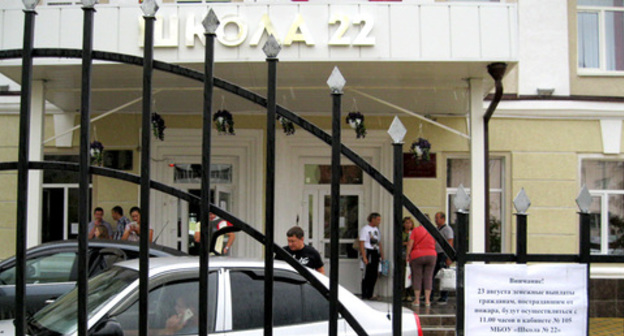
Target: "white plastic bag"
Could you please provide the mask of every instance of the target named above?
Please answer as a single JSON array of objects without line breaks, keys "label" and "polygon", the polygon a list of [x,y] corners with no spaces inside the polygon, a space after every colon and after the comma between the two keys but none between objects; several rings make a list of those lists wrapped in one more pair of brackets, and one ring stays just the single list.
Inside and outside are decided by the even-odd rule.
[{"label": "white plastic bag", "polygon": [[436,278],[440,280],[440,291],[456,291],[456,268],[443,268],[437,273]]},{"label": "white plastic bag", "polygon": [[405,288],[408,288],[412,286],[412,279],[411,268],[408,262],[407,265],[405,269],[405,279],[404,284],[405,282]]}]

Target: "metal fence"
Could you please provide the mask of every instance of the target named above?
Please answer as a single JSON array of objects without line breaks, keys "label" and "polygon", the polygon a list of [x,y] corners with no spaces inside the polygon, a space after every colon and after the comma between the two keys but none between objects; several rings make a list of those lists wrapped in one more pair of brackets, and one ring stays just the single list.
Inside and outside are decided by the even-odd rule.
[{"label": "metal fence", "polygon": [[[463,336],[465,329],[465,265],[470,262],[505,263],[525,264],[529,262],[538,263],[542,262],[551,263],[578,263],[587,265],[586,280],[587,285],[587,302],[589,306],[590,290],[589,284],[590,278],[590,263],[624,263],[624,255],[596,255],[590,253],[590,227],[591,215],[588,210],[591,203],[591,197],[585,185],[576,200],[579,207],[579,245],[578,254],[527,254],[527,221],[528,216],[527,211],[531,203],[523,189],[513,201],[517,211],[516,215],[516,253],[471,253],[467,252],[468,241],[467,237],[469,221],[468,210],[469,199],[461,186],[458,193],[456,206],[458,210],[457,227],[457,237],[455,241],[455,246],[457,253],[457,275],[456,284],[457,304],[456,335]],[[586,328],[589,336],[589,318],[590,310],[588,306],[586,319],[587,323]]]},{"label": "metal fence", "polygon": [[[516,254],[467,253],[467,209],[459,207],[456,246],[457,254],[426,216],[403,193],[402,136],[394,139],[394,174],[392,183],[375,168],[341,142],[340,125],[341,98],[344,81],[336,68],[332,76],[339,76],[329,87],[332,98],[332,135],[328,134],[296,114],[277,104],[275,99],[279,45],[271,36],[263,49],[266,56],[268,76],[267,98],[214,76],[214,46],[215,32],[220,22],[211,10],[204,21],[206,44],[203,73],[153,59],[153,35],[155,15],[158,8],[154,0],[146,0],[140,5],[144,12],[145,28],[143,57],[92,50],[95,0],[83,0],[83,49],[33,49],[36,0],[25,0],[24,40],[22,50],[0,50],[0,59],[22,58],[22,81],[18,162],[0,162],[0,170],[18,170],[16,257],[16,335],[25,335],[25,264],[28,186],[28,171],[34,169],[61,169],[77,171],[80,177],[79,267],[78,288],[80,294],[78,336],[88,335],[87,314],[87,229],[89,210],[88,195],[90,174],[105,176],[139,184],[143,222],[141,236],[149,236],[150,188],[200,205],[203,209],[202,214],[200,266],[200,319],[206,321],[208,314],[208,298],[209,242],[212,238],[208,226],[208,213],[212,212],[227,220],[265,246],[265,307],[264,335],[273,335],[273,259],[275,254],[284,259],[300,273],[330,301],[329,335],[337,335],[337,322],[339,314],[346,319],[359,336],[368,334],[338,300],[338,215],[340,154],[359,167],[394,197],[394,232],[401,232],[401,216],[404,207],[428,230],[452,260],[457,260],[457,335],[464,335],[464,267],[467,262],[513,262],[521,264],[529,262],[613,263],[624,262],[624,256],[591,255],[589,251],[589,213],[580,211],[580,245],[578,254],[527,254],[527,214],[521,211],[517,214]],[[143,67],[143,87],[142,130],[151,128],[152,75],[153,71],[161,71],[191,79],[203,84],[204,89],[202,155],[202,167],[210,167],[211,153],[211,128],[213,91],[215,86],[267,109],[265,231],[264,235],[231,214],[209,203],[210,174],[208,169],[202,170],[201,198],[151,180],[149,157],[151,132],[142,131],[140,176],[104,168],[90,166],[89,150],[91,70],[93,60],[103,60]],[[331,234],[330,285],[329,290],[274,242],[275,148],[275,121],[278,116],[287,119],[332,147],[331,218]],[[33,61],[35,57],[73,58],[82,60],[82,84],[80,128],[80,164],[29,161],[30,104]],[[149,240],[140,240],[140,308],[139,335],[147,336]],[[392,324],[394,335],[401,335],[401,283],[403,269],[395,266],[393,275]],[[400,236],[395,234],[393,254],[394,265],[402,265]],[[200,323],[199,336],[208,335],[207,324]]]},{"label": "metal fence", "polygon": [[[0,170],[18,170],[16,257],[16,335],[25,335],[25,258],[26,244],[28,171],[32,169],[62,169],[78,171],[80,180],[79,221],[78,284],[79,297],[78,336],[88,335],[87,313],[88,269],[87,250],[89,174],[96,174],[140,184],[140,205],[143,210],[141,236],[149,236],[150,189],[155,189],[191,202],[199,203],[203,208],[201,220],[200,289],[200,320],[207,320],[209,253],[210,236],[208,213],[214,212],[265,245],[265,310],[264,335],[272,335],[273,261],[274,253],[283,258],[300,273],[330,301],[329,335],[337,335],[337,321],[339,312],[359,336],[368,334],[338,300],[338,213],[340,154],[344,155],[395,197],[395,232],[400,231],[400,215],[403,206],[419,220],[442,246],[451,258],[455,259],[455,250],[448,244],[430,221],[402,192],[402,170],[394,177],[397,182],[393,184],[376,169],[340,142],[340,111],[341,85],[330,87],[333,103],[332,111],[333,119],[331,136],[299,116],[276,103],[277,64],[280,47],[274,38],[270,36],[264,49],[268,66],[267,98],[221,79],[213,77],[215,32],[219,23],[212,9],[203,22],[206,39],[204,73],[153,60],[153,36],[155,16],[158,6],[154,0],[144,0],[141,5],[145,21],[143,57],[93,50],[93,26],[96,0],[82,0],[84,16],[82,49],[33,49],[33,43],[37,0],[23,0],[25,6],[24,41],[23,48],[18,50],[0,50],[0,59],[22,58],[22,76],[18,162],[0,162]],[[236,217],[209,203],[210,179],[209,170],[203,169],[201,199],[150,179],[150,132],[142,131],[140,176],[90,165],[89,148],[90,131],[91,71],[93,60],[102,60],[134,65],[143,67],[143,83],[142,130],[151,129],[152,76],[154,69],[185,77],[204,84],[202,167],[210,167],[210,138],[212,114],[212,98],[214,86],[246,99],[267,109],[265,236]],[[332,147],[331,269],[329,290],[274,242],[274,214],[275,120],[278,115],[289,120]],[[80,58],[82,62],[82,78],[80,130],[80,164],[29,161],[29,145],[30,107],[33,61],[34,57]],[[140,240],[139,335],[148,335],[148,290],[149,240]],[[396,290],[400,285],[402,268],[395,267],[393,302],[393,334],[401,335],[401,291]],[[400,244],[395,244],[395,264],[401,264]],[[208,334],[207,325],[201,323],[199,333],[202,336]],[[395,143],[395,151],[401,151],[401,143]],[[396,155],[395,163],[401,163],[402,155]]]}]

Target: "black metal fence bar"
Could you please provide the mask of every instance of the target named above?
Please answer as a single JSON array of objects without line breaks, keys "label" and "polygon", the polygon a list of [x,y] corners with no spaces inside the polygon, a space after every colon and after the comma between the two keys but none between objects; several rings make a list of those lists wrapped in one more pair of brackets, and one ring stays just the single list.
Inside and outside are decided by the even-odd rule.
[{"label": "black metal fence bar", "polygon": [[330,236],[330,296],[329,335],[334,336],[338,335],[338,311],[337,307],[338,297],[339,267],[339,229],[340,185],[341,165],[340,154],[341,132],[340,122],[342,90],[332,90],[332,139],[331,164],[331,198],[330,221],[331,225]]},{"label": "black metal fence bar", "polygon": [[277,65],[277,60],[276,55],[271,56],[267,54],[268,74],[267,114],[266,166],[265,215],[265,234],[266,238],[265,251],[265,271],[264,294],[264,336],[272,336],[273,320],[273,294],[274,240],[275,174],[275,167],[276,105]]},{"label": "black metal fence bar", "polygon": [[392,323],[394,336],[398,336],[402,334],[401,326],[402,324],[402,306],[401,302],[403,289],[401,285],[403,278],[403,266],[406,262],[402,255],[402,215],[403,205],[401,201],[403,194],[403,142],[398,143],[393,143],[394,159],[394,176],[393,219],[394,230],[393,241],[394,270],[393,275],[393,314]]},{"label": "black metal fence bar", "polygon": [[527,213],[517,213],[516,216],[516,224],[517,229],[516,236],[516,252],[517,256],[515,261],[520,264],[527,264]]},{"label": "black metal fence bar", "polygon": [[[403,205],[427,230],[441,246],[449,258],[456,260],[455,250],[431,222],[413,202],[404,196]],[[360,168],[387,191],[393,193],[393,184],[375,168],[349,148],[341,144],[341,153]],[[318,127],[278,104],[276,111],[278,115],[286,118],[330,146],[332,142],[331,136]],[[264,97],[251,91],[219,78],[214,78],[214,85],[217,87],[266,108],[268,102]],[[178,75],[201,82],[205,79],[202,73],[181,66],[157,61],[153,61],[154,69]],[[93,51],[94,59],[138,65],[144,64],[142,58],[131,55],[99,51]],[[81,51],[76,49],[54,49],[42,48],[33,50],[33,55],[37,57],[59,57],[76,58],[80,57]],[[0,59],[7,59],[21,57],[22,50],[2,50],[0,54]]]},{"label": "black metal fence bar", "polygon": [[149,288],[149,271],[150,203],[150,167],[151,145],[152,84],[153,66],[153,45],[154,25],[155,17],[152,15],[144,15],[145,30],[144,35],[144,53],[143,74],[143,89],[141,135],[141,159],[140,170],[141,174],[140,193],[141,214],[140,237],[139,298],[139,336],[147,336],[149,332],[148,328],[149,312],[148,302]]},{"label": "black metal fence bar", "polygon": [[79,297],[78,302],[78,336],[86,336],[88,333],[88,317],[87,313],[88,307],[88,233],[90,190],[89,168],[91,159],[90,154],[90,134],[91,100],[92,59],[93,37],[93,24],[95,10],[93,7],[83,6],[84,21],[83,24],[83,39],[81,97],[80,126],[80,155],[79,159],[80,163],[79,176],[79,204],[78,257],[78,277],[77,281]]},{"label": "black metal fence bar", "polygon": [[586,298],[588,306],[586,318],[586,327],[587,335],[589,335],[589,323],[590,311],[589,307],[590,301],[590,265],[591,261],[590,254],[590,238],[591,234],[590,229],[590,214],[585,212],[580,212],[579,229],[580,236],[579,243],[579,258],[581,263],[586,265],[586,281],[587,289]]},{"label": "black metal fence bar", "polygon": [[[209,242],[211,241],[210,218],[209,214],[211,210],[210,201],[211,142],[212,124],[212,105],[214,88],[212,79],[214,75],[214,47],[215,31],[206,29],[204,35],[206,40],[205,49],[204,72],[206,80],[204,81],[203,106],[202,142],[201,201],[201,208],[200,219],[201,223],[200,234],[200,284],[199,293],[200,297],[199,304],[200,304],[199,311],[200,321],[208,321],[209,297],[209,257],[210,249]],[[206,336],[209,332],[207,323],[200,323],[199,330],[199,336]],[[207,17],[215,14],[211,10]]]},{"label": "black metal fence bar", "polygon": [[465,273],[466,255],[468,243],[467,234],[469,218],[469,213],[462,211],[457,211],[457,235],[454,241],[455,243],[457,253],[456,276],[456,291],[457,301],[456,324],[456,336],[464,336],[465,314],[465,303],[464,299],[465,291],[464,285]]},{"label": "black metal fence bar", "polygon": [[15,306],[16,316],[15,322],[16,330],[16,335],[20,336],[25,335],[25,320],[26,312],[25,305],[26,283],[26,267],[27,223],[28,177],[29,173],[28,169],[30,134],[31,98],[32,90],[32,77],[34,28],[36,11],[33,9],[24,9],[24,29],[22,63],[22,76],[20,106],[18,157],[17,213],[16,224],[16,289]]}]

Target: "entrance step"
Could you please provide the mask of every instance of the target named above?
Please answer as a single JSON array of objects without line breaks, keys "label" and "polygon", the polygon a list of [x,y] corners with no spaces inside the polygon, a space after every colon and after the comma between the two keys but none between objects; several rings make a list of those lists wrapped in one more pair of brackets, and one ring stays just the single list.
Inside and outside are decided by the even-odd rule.
[{"label": "entrance step", "polygon": [[423,332],[423,336],[455,336],[455,328],[441,327],[422,327]]},{"label": "entrance step", "polygon": [[456,322],[456,316],[453,314],[419,314],[420,321],[422,326],[441,327],[450,327],[455,328]]},{"label": "entrance step", "polygon": [[424,336],[455,336],[455,330],[456,316],[453,314],[440,314],[433,313],[431,314],[419,314],[420,321]]}]

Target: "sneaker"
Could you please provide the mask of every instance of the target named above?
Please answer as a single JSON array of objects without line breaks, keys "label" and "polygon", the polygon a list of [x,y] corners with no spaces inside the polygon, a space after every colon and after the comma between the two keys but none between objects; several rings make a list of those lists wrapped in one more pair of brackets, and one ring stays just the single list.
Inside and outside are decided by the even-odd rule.
[{"label": "sneaker", "polygon": [[437,300],[436,303],[438,305],[446,305],[447,303],[447,299],[446,299],[441,298]]}]

